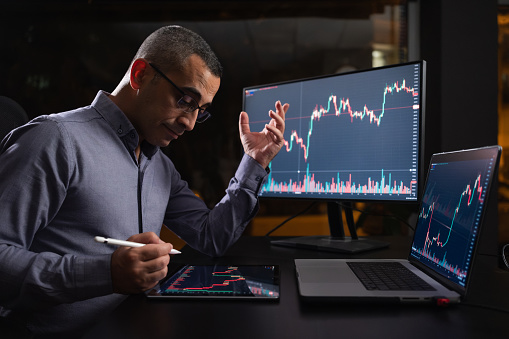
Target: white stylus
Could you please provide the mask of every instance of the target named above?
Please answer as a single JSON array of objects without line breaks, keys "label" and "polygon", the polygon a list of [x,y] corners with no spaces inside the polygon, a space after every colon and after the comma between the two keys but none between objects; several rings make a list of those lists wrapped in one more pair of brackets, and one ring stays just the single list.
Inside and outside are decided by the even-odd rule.
[{"label": "white stylus", "polygon": [[[101,236],[97,236],[93,239],[97,242],[101,243],[105,243],[113,245],[131,247],[141,247],[146,245],[146,244],[134,242],[115,239],[102,237]],[[181,254],[181,252],[175,249],[170,250],[170,254]]]}]

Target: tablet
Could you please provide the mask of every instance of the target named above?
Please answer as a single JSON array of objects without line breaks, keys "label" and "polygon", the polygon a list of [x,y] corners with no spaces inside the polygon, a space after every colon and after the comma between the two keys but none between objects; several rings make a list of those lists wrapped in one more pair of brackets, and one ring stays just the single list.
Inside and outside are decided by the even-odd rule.
[{"label": "tablet", "polygon": [[256,299],[275,300],[279,299],[280,277],[279,266],[275,265],[183,265],[152,289],[147,292],[148,298],[198,298],[231,299]]}]

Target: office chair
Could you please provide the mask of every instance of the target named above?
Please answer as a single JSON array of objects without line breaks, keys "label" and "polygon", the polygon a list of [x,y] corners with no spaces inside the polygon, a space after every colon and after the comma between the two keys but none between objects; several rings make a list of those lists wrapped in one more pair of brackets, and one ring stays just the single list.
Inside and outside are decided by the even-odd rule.
[{"label": "office chair", "polygon": [[18,103],[13,100],[9,98],[4,96],[0,96],[0,141],[12,130],[28,122],[28,117],[25,111]]}]

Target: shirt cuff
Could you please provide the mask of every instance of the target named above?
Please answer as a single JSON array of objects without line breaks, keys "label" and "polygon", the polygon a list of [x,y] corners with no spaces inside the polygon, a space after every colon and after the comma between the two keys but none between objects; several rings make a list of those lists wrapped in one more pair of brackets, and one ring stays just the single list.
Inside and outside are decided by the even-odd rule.
[{"label": "shirt cuff", "polygon": [[113,293],[113,290],[111,276],[111,254],[102,255],[82,257],[78,257],[76,261],[77,267],[76,285],[78,296],[81,299],[100,296]]},{"label": "shirt cuff", "polygon": [[268,175],[268,170],[264,169],[258,162],[248,155],[244,154],[235,175],[241,186],[252,190],[258,195],[262,185],[265,181]]}]

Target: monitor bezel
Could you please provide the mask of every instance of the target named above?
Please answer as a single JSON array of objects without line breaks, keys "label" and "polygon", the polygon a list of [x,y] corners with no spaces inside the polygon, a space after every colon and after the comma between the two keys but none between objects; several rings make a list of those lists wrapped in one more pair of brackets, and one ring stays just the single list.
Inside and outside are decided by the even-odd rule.
[{"label": "monitor bezel", "polygon": [[367,199],[360,195],[326,195],[320,196],[320,194],[310,195],[300,195],[296,194],[291,196],[287,195],[278,196],[276,195],[260,195],[261,191],[257,196],[263,200],[271,199],[280,200],[288,200],[334,202],[355,202],[378,203],[386,203],[412,205],[419,205],[426,177],[425,168],[425,125],[426,83],[426,60],[418,60],[414,61],[401,63],[340,73],[329,74],[270,83],[249,86],[243,88],[242,105],[242,110],[247,112],[245,107],[246,91],[267,87],[323,79],[348,75],[364,73],[376,70],[380,70],[406,66],[419,64],[420,76],[420,93],[419,136],[418,145],[419,151],[417,169],[417,178],[418,182],[417,187],[416,199],[379,199],[373,198]]},{"label": "monitor bezel", "polygon": [[[500,160],[502,149],[499,145],[488,146],[437,153],[433,154],[427,167],[422,194],[425,195],[424,187],[429,178],[430,170],[433,163],[444,161],[444,157],[447,162],[460,162],[462,161],[488,159],[495,152],[495,161],[491,175],[491,179],[486,189],[488,193],[485,198],[486,202],[479,220],[479,231],[476,235],[474,242],[475,242],[472,255],[472,261],[469,268],[465,282],[465,287],[439,274],[428,265],[423,263],[417,258],[412,256],[411,249],[408,257],[408,261],[445,286],[455,291],[464,296],[469,287],[478,255],[480,244],[487,232],[487,227],[483,224],[486,218],[487,212],[497,194],[493,189],[494,181],[498,181],[498,175]],[[418,234],[414,232],[411,244],[414,245]],[[422,207],[422,195],[418,206]]]}]

